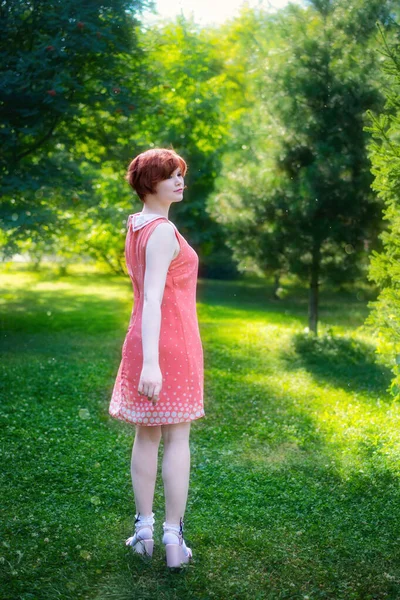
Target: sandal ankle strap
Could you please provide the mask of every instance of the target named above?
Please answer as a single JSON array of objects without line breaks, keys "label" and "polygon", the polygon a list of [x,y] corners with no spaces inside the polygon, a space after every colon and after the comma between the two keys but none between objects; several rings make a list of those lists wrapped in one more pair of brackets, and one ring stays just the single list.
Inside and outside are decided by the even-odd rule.
[{"label": "sandal ankle strap", "polygon": [[135,531],[137,532],[141,529],[145,528],[149,528],[153,533],[155,520],[154,517],[154,513],[150,513],[152,514],[147,516],[141,516],[139,512],[138,514],[135,515],[135,521],[134,523],[135,527]]},{"label": "sandal ankle strap", "polygon": [[183,536],[183,532],[184,524],[183,520],[181,517],[179,525],[172,523],[164,522],[163,524],[163,528],[164,532],[168,532],[175,533],[179,536]]},{"label": "sandal ankle strap", "polygon": [[179,545],[185,545],[183,537],[183,529],[184,523],[182,518],[181,517],[179,525],[172,523],[164,522],[163,525],[163,529],[164,535],[168,533],[171,533],[175,535],[178,539]]}]

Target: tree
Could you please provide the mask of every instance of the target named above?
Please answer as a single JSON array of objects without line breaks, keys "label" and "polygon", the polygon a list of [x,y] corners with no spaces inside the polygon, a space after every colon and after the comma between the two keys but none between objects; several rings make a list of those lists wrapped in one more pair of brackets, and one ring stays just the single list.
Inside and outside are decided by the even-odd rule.
[{"label": "tree", "polygon": [[391,2],[353,2],[349,7],[342,1],[321,0],[306,9],[290,6],[276,16],[267,15],[260,19],[258,28],[252,32],[261,67],[253,71],[252,87],[258,91],[258,101],[234,132],[236,146],[225,158],[222,175],[209,202],[209,212],[229,230],[230,243],[242,269],[251,266],[261,272],[279,274],[290,272],[309,284],[309,329],[317,334],[319,289],[322,282],[343,282],[351,280],[362,272],[368,246],[377,236],[380,220],[379,205],[370,189],[372,178],[366,149],[365,112],[368,108],[379,108],[384,101],[374,77],[377,61],[374,45],[369,38],[375,18],[388,19]]},{"label": "tree", "polygon": [[[45,108],[39,102],[35,105],[34,126],[39,132],[34,138],[40,140],[48,112],[56,111],[60,120],[49,139],[29,147],[30,152],[21,159],[22,167],[4,168],[4,179],[8,188],[2,216],[4,225],[3,248],[9,255],[26,248],[30,239],[33,252],[53,249],[54,253],[64,257],[64,265],[81,254],[104,261],[114,272],[123,272],[124,224],[135,199],[124,179],[126,168],[133,156],[152,146],[172,146],[185,157],[189,165],[185,202],[174,210],[174,216],[184,235],[188,235],[200,255],[200,275],[205,276],[233,276],[236,271],[219,225],[205,212],[205,201],[219,168],[221,149],[226,142],[228,112],[222,110],[228,95],[224,71],[216,46],[219,32],[203,30],[192,21],[181,18],[150,29],[136,25],[131,13],[125,14],[126,36],[116,40],[107,56],[99,52],[103,38],[90,22],[90,15],[78,14],[79,6],[70,1],[65,5],[53,4],[54,14],[50,13],[56,32],[64,23],[64,13],[74,9],[74,21],[64,37],[74,35],[83,43],[81,56],[71,54],[71,63],[59,62],[60,48],[57,57],[55,41],[44,53],[42,42],[37,42],[46,58],[55,60],[54,69],[70,83],[81,77],[78,90],[72,89],[70,104],[65,101],[66,92],[57,88],[55,96],[45,94]],[[49,67],[35,59],[35,47],[27,55],[38,70],[34,79],[49,77]],[[12,139],[7,138],[9,146],[6,164],[11,164],[14,148]],[[102,72],[101,62],[93,72],[92,64],[101,59],[107,61]],[[23,16],[13,14],[20,27],[24,24]],[[8,51],[12,57],[19,50],[12,46]],[[137,199],[137,211],[143,205]],[[57,102],[62,102],[62,110],[57,108]],[[119,0],[115,10],[124,4]],[[51,84],[44,82],[45,90]]]},{"label": "tree", "polygon": [[26,235],[45,224],[49,230],[55,231],[57,219],[54,207],[72,207],[69,192],[73,195],[75,186],[89,201],[92,183],[85,178],[81,163],[101,160],[90,148],[114,141],[119,131],[118,124],[119,112],[128,112],[135,102],[123,82],[127,57],[137,68],[130,68],[130,76],[140,81],[143,75],[137,67],[139,55],[136,38],[136,13],[146,5],[146,0],[106,0],[101,3],[83,3],[76,0],[5,0],[0,7],[0,41],[1,74],[0,95],[1,137],[0,178],[3,196],[0,214],[3,230],[9,233],[2,236],[10,254],[15,248],[15,239]]},{"label": "tree", "polygon": [[[211,190],[220,167],[221,155],[228,141],[228,123],[231,116],[225,105],[229,90],[223,64],[218,53],[218,30],[203,30],[191,19],[179,17],[174,21],[168,21],[140,32],[139,41],[147,77],[146,104],[149,108],[135,127],[127,128],[119,137],[119,152],[124,158],[120,163],[120,182],[127,164],[137,154],[151,147],[172,147],[185,158],[189,167],[185,180],[187,188],[182,202],[173,207],[173,217],[183,234],[188,237],[200,256],[200,277],[231,277],[236,275],[236,270],[219,224],[212,220],[206,211],[206,199]],[[124,206],[128,212],[132,196],[124,195]],[[133,196],[137,209],[141,211],[142,203]],[[115,202],[112,194],[109,202]],[[107,201],[104,194],[103,201]]]},{"label": "tree", "polygon": [[383,68],[388,78],[385,88],[386,98],[385,110],[379,116],[370,111],[371,124],[366,129],[372,133],[373,138],[369,146],[369,150],[372,163],[372,171],[375,177],[372,186],[384,203],[383,217],[387,226],[380,236],[382,243],[382,251],[373,251],[370,262],[369,279],[380,287],[380,292],[377,300],[369,303],[371,311],[365,323],[378,333],[377,350],[380,361],[391,368],[394,376],[389,389],[395,400],[400,400],[400,193],[400,43],[400,24],[395,22],[396,38],[390,43],[380,25],[382,39],[382,54],[386,57]]}]

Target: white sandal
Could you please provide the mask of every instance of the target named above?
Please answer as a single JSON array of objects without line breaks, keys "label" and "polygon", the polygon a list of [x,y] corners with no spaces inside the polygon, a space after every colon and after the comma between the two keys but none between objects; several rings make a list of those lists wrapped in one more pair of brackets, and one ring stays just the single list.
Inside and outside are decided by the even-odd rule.
[{"label": "white sandal", "polygon": [[153,537],[154,513],[149,516],[143,517],[139,514],[135,515],[135,533],[125,541],[126,546],[131,546],[134,552],[143,555],[150,557],[152,556],[154,544]]},{"label": "white sandal", "polygon": [[189,563],[189,562],[192,557],[192,552],[190,548],[186,546],[183,536],[183,521],[181,518],[179,527],[174,524],[164,523],[163,526],[164,533],[163,538],[163,542],[165,546],[167,566],[170,568],[179,568],[183,564]]}]

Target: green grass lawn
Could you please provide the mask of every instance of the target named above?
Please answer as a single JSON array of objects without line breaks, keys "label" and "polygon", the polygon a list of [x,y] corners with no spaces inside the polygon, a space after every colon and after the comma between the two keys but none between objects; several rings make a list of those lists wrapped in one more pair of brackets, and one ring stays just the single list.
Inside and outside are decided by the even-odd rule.
[{"label": "green grass lawn", "polygon": [[2,572],[1,595],[2,600],[153,599],[298,599],[371,600],[400,598],[400,411],[387,392],[391,373],[374,361],[374,339],[362,326],[367,313],[368,290],[338,293],[327,289],[321,295],[319,340],[310,339],[302,332],[307,324],[307,291],[292,284],[283,300],[271,301],[271,287],[258,283],[198,281],[198,311],[205,358],[205,418],[192,424],[192,472],[184,535],[195,556],[193,562],[179,573],[167,572],[160,535],[164,518],[162,485],[159,477],[155,502],[157,548],[150,564],[134,554],[123,542],[133,531],[134,504],[130,476],[130,459],[134,428],[108,416],[108,406],[132,306],[132,290],[129,279],[93,273],[58,278],[51,269],[39,274],[15,267],[1,274],[1,422],[3,434],[1,448],[2,479],[0,568]]}]

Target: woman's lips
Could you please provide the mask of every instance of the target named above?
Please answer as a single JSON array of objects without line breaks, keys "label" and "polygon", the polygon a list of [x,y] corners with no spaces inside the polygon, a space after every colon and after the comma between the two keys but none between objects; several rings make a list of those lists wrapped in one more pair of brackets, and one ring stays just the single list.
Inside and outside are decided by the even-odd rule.
[{"label": "woman's lips", "polygon": [[175,193],[181,192],[184,190],[180,189],[179,190],[175,190]]}]

